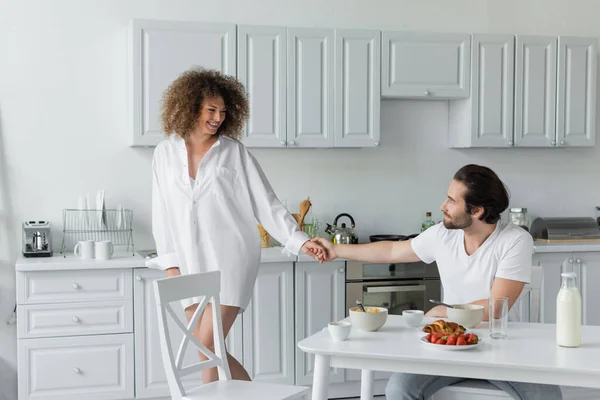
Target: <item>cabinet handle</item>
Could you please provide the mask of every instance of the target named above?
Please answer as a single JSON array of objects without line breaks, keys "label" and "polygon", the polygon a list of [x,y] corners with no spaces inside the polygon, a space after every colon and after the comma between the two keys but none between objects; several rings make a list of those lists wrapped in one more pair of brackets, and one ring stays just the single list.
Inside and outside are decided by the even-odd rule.
[{"label": "cabinet handle", "polygon": [[78,368],[76,366],[73,370],[73,373],[76,374],[80,374],[81,372],[82,371]]},{"label": "cabinet handle", "polygon": [[560,143],[560,145],[565,145],[565,141],[563,140],[561,140]]},{"label": "cabinet handle", "polygon": [[76,316],[75,315],[72,319],[73,322],[75,323],[79,323],[80,321],[80,319]]},{"label": "cabinet handle", "polygon": [[342,273],[346,272],[345,271],[345,270],[342,266],[340,269],[339,267],[339,272]]},{"label": "cabinet handle", "polygon": [[292,146],[293,146],[297,143],[293,140],[292,140],[288,143]]},{"label": "cabinet handle", "polygon": [[576,258],[576,263],[579,264],[583,263],[582,262],[582,261],[579,257],[577,260]]},{"label": "cabinet handle", "polygon": [[80,288],[79,284],[75,283],[73,283],[72,286],[73,289],[78,289]]},{"label": "cabinet handle", "polygon": [[136,281],[141,282],[142,280],[141,276],[136,276]]},{"label": "cabinet handle", "polygon": [[376,141],[375,143],[374,141],[374,146],[379,146],[380,144],[380,142]]},{"label": "cabinet handle", "polygon": [[425,90],[424,93],[425,96],[428,96],[432,93],[428,90]]},{"label": "cabinet handle", "polygon": [[569,258],[568,261],[569,264],[572,264],[573,263],[573,259],[571,258]]},{"label": "cabinet handle", "polygon": [[287,145],[286,144],[286,141],[282,140],[281,142],[280,140],[280,145],[283,146]]},{"label": "cabinet handle", "polygon": [[549,143],[553,146],[556,146],[556,141],[553,140]]},{"label": "cabinet handle", "polygon": [[513,146],[514,144],[514,142],[513,141],[509,141],[508,144],[509,146]]}]

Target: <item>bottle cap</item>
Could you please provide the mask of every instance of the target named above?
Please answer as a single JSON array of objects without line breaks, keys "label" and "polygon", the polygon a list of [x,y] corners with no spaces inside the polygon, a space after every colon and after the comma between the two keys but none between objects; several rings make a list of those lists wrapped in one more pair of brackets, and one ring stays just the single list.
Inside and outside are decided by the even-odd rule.
[{"label": "bottle cap", "polygon": [[560,274],[562,275],[560,276],[567,278],[575,278],[577,276],[575,272],[565,272]]},{"label": "bottle cap", "polygon": [[430,212],[426,212],[426,216],[430,216],[433,214]]}]

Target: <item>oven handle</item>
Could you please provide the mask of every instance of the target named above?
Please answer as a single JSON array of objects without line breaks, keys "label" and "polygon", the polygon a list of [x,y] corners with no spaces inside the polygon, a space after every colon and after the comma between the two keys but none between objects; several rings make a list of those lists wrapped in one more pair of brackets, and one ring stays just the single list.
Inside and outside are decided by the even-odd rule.
[{"label": "oven handle", "polygon": [[363,287],[363,291],[369,293],[381,293],[404,292],[419,292],[427,290],[425,285],[408,285],[406,286],[372,286],[368,287],[368,286]]}]

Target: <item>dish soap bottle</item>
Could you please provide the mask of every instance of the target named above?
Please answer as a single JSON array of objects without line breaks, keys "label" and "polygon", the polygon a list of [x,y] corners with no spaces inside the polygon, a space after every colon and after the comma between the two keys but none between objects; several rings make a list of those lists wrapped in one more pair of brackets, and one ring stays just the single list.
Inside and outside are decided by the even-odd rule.
[{"label": "dish soap bottle", "polygon": [[435,223],[432,218],[432,213],[430,212],[426,212],[426,216],[425,219],[422,224],[421,231],[422,232],[423,232],[430,227],[435,225]]},{"label": "dish soap bottle", "polygon": [[581,343],[582,307],[582,302],[580,293],[576,285],[576,272],[567,272],[561,274],[562,278],[562,282],[561,287],[557,296],[556,333],[556,341],[559,346],[568,347],[579,347]]}]

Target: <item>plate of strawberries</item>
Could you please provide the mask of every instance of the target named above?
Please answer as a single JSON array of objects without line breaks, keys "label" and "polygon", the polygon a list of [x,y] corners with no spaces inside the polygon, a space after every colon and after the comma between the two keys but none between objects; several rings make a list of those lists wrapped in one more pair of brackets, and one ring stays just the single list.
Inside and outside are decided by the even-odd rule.
[{"label": "plate of strawberries", "polygon": [[477,347],[481,344],[481,341],[475,333],[466,333],[459,330],[453,332],[437,332],[429,333],[425,336],[422,336],[420,340],[426,345],[438,348],[444,350],[456,351],[469,349]]}]

